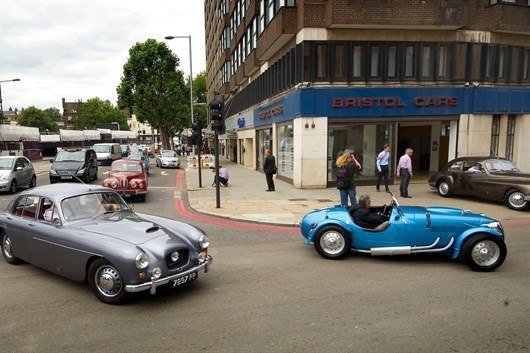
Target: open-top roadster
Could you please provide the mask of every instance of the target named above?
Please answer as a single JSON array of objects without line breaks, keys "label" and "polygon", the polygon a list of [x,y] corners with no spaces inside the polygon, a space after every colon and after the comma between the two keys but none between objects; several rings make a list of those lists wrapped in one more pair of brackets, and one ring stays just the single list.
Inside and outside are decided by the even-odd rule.
[{"label": "open-top roadster", "polygon": [[372,255],[402,255],[424,253],[441,253],[449,255],[454,259],[460,259],[472,269],[476,271],[493,271],[505,261],[507,251],[504,239],[504,230],[500,222],[481,214],[476,214],[469,211],[453,208],[435,207],[401,206],[392,195],[391,205],[370,208],[372,211],[380,213],[385,221],[374,229],[362,228],[355,224],[348,208],[337,206],[314,211],[307,214],[301,222],[301,232],[306,240],[305,245],[313,243],[318,253],[326,259],[339,259],[351,250]]}]

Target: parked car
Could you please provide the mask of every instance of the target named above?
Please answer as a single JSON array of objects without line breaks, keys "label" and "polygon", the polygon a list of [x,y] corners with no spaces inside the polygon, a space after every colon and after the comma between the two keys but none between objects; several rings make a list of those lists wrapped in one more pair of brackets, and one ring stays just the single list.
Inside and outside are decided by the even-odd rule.
[{"label": "parked car", "polygon": [[98,179],[98,167],[96,154],[93,149],[75,148],[66,148],[58,151],[54,159],[49,161],[52,163],[49,173],[50,183],[79,181],[80,180],[86,183]]},{"label": "parked car", "polygon": [[180,161],[175,151],[169,150],[162,150],[157,154],[156,158],[156,162],[157,166],[162,168],[167,167],[171,167],[180,168]]},{"label": "parked car", "polygon": [[507,206],[512,209],[521,211],[527,209],[530,204],[530,174],[521,172],[513,162],[503,158],[481,157],[461,157],[453,160],[449,162],[438,172],[430,177],[429,184],[431,187],[436,188],[440,196],[447,197],[454,195],[470,195],[488,200],[499,201],[504,201]]},{"label": "parked car", "polygon": [[109,175],[103,182],[103,186],[112,188],[125,197],[136,196],[143,202],[145,201],[147,192],[148,184],[147,176],[142,163],[140,160],[124,159],[113,162],[110,169]]},{"label": "parked car", "polygon": [[14,194],[19,187],[27,186],[31,188],[36,187],[36,176],[33,165],[26,157],[20,156],[2,156],[0,159],[0,191],[8,191]]},{"label": "parked car", "polygon": [[126,158],[130,153],[131,152],[130,145],[126,144],[122,144],[120,145],[122,153],[122,158]]},{"label": "parked car", "polygon": [[306,240],[305,245],[313,243],[317,251],[323,258],[338,259],[346,255],[350,250],[375,256],[386,255],[405,255],[423,253],[440,253],[448,255],[453,259],[460,259],[472,269],[476,271],[493,271],[504,262],[507,252],[505,243],[504,229],[499,221],[481,214],[476,214],[456,208],[436,207],[400,206],[392,195],[390,205],[369,208],[374,212],[380,213],[385,221],[375,229],[363,229],[355,223],[347,207],[337,206],[313,211],[306,215],[301,222],[301,232]]},{"label": "parked car", "polygon": [[103,165],[110,165],[114,161],[122,158],[122,153],[121,146],[117,143],[100,143],[98,144],[94,144],[93,148],[97,154],[97,158],[98,164]]},{"label": "parked car", "polygon": [[75,281],[87,281],[95,296],[104,303],[114,304],[123,301],[129,293],[149,290],[153,295],[159,286],[166,285],[176,287],[197,279],[199,270],[208,271],[212,258],[208,253],[209,242],[205,233],[200,229],[184,223],[156,216],[133,212],[116,192],[110,189],[79,184],[45,185],[23,192],[15,197],[0,215],[0,236],[3,258],[10,264],[16,265],[24,261]]},{"label": "parked car", "polygon": [[148,176],[150,171],[149,166],[149,161],[145,154],[141,152],[137,151],[133,151],[135,152],[131,152],[127,159],[132,159],[139,160],[141,161],[145,171]]}]

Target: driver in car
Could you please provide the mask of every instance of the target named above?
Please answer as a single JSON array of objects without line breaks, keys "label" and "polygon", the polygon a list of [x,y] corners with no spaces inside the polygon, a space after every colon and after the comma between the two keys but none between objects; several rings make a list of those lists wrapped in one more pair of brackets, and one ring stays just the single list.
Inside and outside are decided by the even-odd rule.
[{"label": "driver in car", "polygon": [[350,213],[355,223],[359,226],[363,228],[374,229],[379,225],[384,222],[383,216],[375,212],[370,209],[371,205],[371,200],[369,195],[361,195],[359,198],[358,203],[350,208]]}]

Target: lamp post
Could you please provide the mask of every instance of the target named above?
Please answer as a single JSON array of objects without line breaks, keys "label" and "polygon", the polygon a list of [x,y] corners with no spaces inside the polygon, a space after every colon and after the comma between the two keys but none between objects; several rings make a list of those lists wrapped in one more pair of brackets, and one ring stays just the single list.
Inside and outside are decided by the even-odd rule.
[{"label": "lamp post", "polygon": [[0,124],[3,124],[4,122],[3,107],[3,103],[1,89],[1,83],[8,82],[13,82],[20,81],[19,77],[14,79],[6,80],[1,80],[0,83]]},{"label": "lamp post", "polygon": [[[193,99],[193,85],[192,62],[192,50],[191,35],[186,36],[166,36],[165,38],[166,40],[179,39],[183,39],[188,38],[189,48],[190,71],[190,102],[191,120],[192,126],[194,122]],[[200,144],[198,147],[199,152],[198,155],[198,167],[199,183],[199,187],[202,188],[201,162],[200,157]]]}]

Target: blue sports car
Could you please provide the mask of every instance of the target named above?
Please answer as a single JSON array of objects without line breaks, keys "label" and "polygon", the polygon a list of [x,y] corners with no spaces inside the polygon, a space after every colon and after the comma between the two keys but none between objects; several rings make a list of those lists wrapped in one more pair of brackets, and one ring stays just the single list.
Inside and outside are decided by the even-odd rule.
[{"label": "blue sports car", "polygon": [[476,271],[493,271],[503,263],[506,257],[507,249],[504,240],[504,230],[500,222],[481,214],[474,214],[469,211],[453,208],[437,207],[401,206],[393,196],[391,205],[369,208],[381,215],[384,222],[374,229],[362,228],[355,224],[347,207],[337,206],[310,212],[301,221],[301,232],[306,240],[305,245],[313,243],[318,253],[326,259],[339,259],[346,255],[350,250],[375,256],[382,255],[403,255],[423,253],[442,253],[461,260],[472,269]]}]

